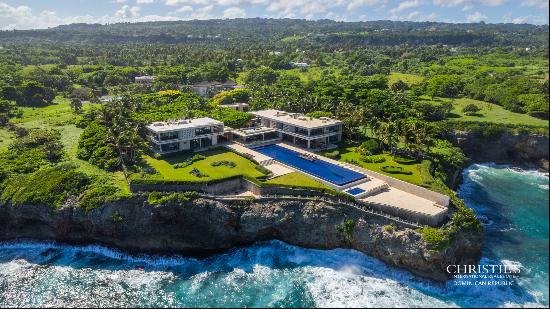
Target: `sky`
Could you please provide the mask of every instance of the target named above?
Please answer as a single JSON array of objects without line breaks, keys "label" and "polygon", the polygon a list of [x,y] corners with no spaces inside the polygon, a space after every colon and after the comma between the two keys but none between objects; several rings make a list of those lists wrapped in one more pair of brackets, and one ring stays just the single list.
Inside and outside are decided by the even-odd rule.
[{"label": "sky", "polygon": [[63,24],[80,23],[99,23],[103,24],[123,22],[206,19],[220,18],[224,19],[253,17],[272,18],[295,18],[312,20],[327,19],[343,21],[393,20],[406,21],[433,21],[458,23],[467,22],[548,24],[549,0],[59,0],[55,1],[31,0],[0,0],[0,30],[23,29],[42,29]]}]

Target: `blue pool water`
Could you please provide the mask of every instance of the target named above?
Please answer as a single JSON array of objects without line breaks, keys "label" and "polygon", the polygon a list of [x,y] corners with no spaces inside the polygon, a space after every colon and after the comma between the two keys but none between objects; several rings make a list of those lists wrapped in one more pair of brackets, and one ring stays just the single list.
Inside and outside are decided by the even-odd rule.
[{"label": "blue pool water", "polygon": [[345,192],[355,196],[364,192],[366,191],[360,188],[353,188],[348,190]]},{"label": "blue pool water", "polygon": [[336,185],[340,186],[365,178],[365,175],[359,173],[331,163],[321,160],[310,161],[300,157],[298,152],[293,151],[287,148],[276,145],[269,145],[253,149],[259,152],[289,166],[308,173],[319,178],[330,182]]}]

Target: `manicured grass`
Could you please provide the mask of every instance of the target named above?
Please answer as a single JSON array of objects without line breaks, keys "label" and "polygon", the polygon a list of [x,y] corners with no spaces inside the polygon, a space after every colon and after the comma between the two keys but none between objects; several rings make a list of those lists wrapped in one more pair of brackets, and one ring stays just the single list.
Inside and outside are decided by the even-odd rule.
[{"label": "manicured grass", "polygon": [[[368,163],[361,161],[361,155],[355,152],[356,146],[345,146],[338,149],[341,153],[339,160],[345,162],[358,165],[364,168],[395,178],[414,184],[428,186],[428,182],[433,179],[427,170],[423,168],[421,163],[409,164],[402,164],[395,162],[390,154],[383,154],[377,155],[386,158],[385,162],[375,163]],[[387,173],[380,169],[384,166],[391,166],[400,167],[407,172],[411,172],[411,175],[401,174],[395,174]]]},{"label": "manicured grass", "polygon": [[390,86],[399,80],[401,80],[404,82],[409,86],[421,83],[424,79],[424,77],[417,75],[413,74],[401,73],[397,72],[393,72],[388,75],[388,83]]},{"label": "manicured grass", "polygon": [[[195,181],[197,182],[222,179],[238,175],[243,175],[255,178],[264,175],[255,168],[256,164],[249,160],[228,150],[221,150],[215,149],[199,153],[207,158],[203,160],[197,161],[188,166],[181,168],[174,168],[173,164],[183,162],[195,154],[187,152],[169,156],[165,158],[156,159],[149,156],[143,156],[146,163],[155,169],[160,174],[156,174],[147,177],[154,179],[180,181]],[[233,168],[225,165],[215,166],[211,166],[211,163],[217,161],[232,161],[237,165]],[[195,168],[203,174],[209,175],[206,177],[200,177],[190,174],[190,171]]]},{"label": "manicured grass", "polygon": [[309,187],[316,188],[329,189],[331,188],[322,183],[313,179],[313,178],[304,175],[298,172],[293,172],[265,181],[265,183],[272,184],[289,185],[299,187]]},{"label": "manicured grass", "polygon": [[[453,107],[448,119],[456,121],[481,122],[487,122],[503,124],[519,125],[540,126],[548,127],[549,121],[533,117],[526,114],[514,113],[505,109],[498,105],[467,98],[461,98],[453,100],[441,98],[435,98],[434,101],[445,102],[452,101]],[[475,115],[465,115],[462,109],[469,104],[476,104],[481,110]]]}]

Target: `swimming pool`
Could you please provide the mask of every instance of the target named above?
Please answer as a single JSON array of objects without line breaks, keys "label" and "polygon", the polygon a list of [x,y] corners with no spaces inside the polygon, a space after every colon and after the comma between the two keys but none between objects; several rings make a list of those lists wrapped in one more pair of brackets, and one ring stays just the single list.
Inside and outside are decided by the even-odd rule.
[{"label": "swimming pool", "polygon": [[360,188],[355,187],[355,188],[350,189],[344,192],[351,194],[351,195],[356,196],[366,191]]},{"label": "swimming pool", "polygon": [[256,148],[254,150],[272,158],[284,164],[332,183],[338,186],[340,186],[365,178],[366,176],[362,174],[343,167],[328,162],[323,160],[319,160],[311,161],[300,157],[299,153],[290,149],[276,145],[269,145]]}]

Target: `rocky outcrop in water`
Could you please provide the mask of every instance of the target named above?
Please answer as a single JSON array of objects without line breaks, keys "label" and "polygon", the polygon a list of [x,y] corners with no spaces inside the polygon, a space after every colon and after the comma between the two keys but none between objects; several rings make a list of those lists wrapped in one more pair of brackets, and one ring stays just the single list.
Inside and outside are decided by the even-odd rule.
[{"label": "rocky outcrop in water", "polygon": [[0,240],[22,239],[51,240],[73,243],[98,243],[131,251],[164,253],[207,254],[262,240],[278,239],[290,244],[310,248],[328,249],[337,248],[353,248],[424,277],[442,281],[448,278],[444,268],[449,264],[477,264],[481,255],[482,235],[460,235],[451,247],[439,252],[430,250],[417,232],[411,229],[400,227],[396,229],[387,227],[389,223],[385,219],[348,206],[338,205],[317,201],[296,200],[222,201],[201,198],[184,204],[170,203],[166,205],[152,206],[141,196],[108,204],[86,213],[81,208],[69,205],[56,209],[35,205],[14,206],[7,204],[0,206]]},{"label": "rocky outcrop in water", "polygon": [[510,163],[531,168],[540,168],[548,171],[549,145],[549,138],[545,136],[526,133],[517,134],[505,133],[497,137],[487,137],[475,132],[467,132],[457,131],[451,137],[452,142],[461,148],[467,156],[476,162]]}]

